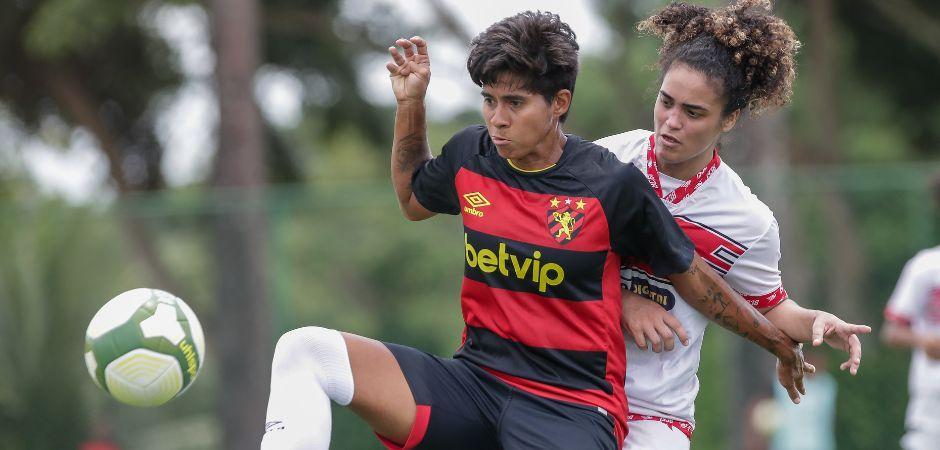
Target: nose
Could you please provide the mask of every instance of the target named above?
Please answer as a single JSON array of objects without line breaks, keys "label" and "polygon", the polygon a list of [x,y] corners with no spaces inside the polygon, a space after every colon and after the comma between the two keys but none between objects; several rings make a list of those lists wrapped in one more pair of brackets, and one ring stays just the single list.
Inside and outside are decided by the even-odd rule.
[{"label": "nose", "polygon": [[676,130],[681,129],[682,123],[680,115],[677,108],[673,108],[666,112],[666,119],[664,123],[667,128]]},{"label": "nose", "polygon": [[505,107],[501,105],[496,105],[492,110],[490,121],[492,125],[498,128],[505,128],[509,126],[509,117]]}]

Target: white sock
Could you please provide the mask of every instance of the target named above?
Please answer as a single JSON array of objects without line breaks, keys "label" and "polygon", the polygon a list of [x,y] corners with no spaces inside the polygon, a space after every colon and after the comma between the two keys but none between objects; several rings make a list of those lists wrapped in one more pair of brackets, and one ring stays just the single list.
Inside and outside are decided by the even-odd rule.
[{"label": "white sock", "polygon": [[353,378],[345,341],[339,331],[317,327],[304,327],[284,334],[277,343],[272,365],[271,389],[261,450],[328,450],[330,441],[332,417],[330,399],[345,407],[352,400],[354,388]]}]

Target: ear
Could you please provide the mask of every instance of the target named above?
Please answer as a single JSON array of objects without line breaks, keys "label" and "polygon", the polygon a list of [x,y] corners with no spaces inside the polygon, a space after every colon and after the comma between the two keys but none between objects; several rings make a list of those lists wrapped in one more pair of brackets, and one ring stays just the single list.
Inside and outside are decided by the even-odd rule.
[{"label": "ear", "polygon": [[564,114],[570,109],[572,98],[572,92],[566,89],[561,89],[554,96],[551,104],[553,115],[559,117]]},{"label": "ear", "polygon": [[726,133],[730,131],[735,126],[736,122],[739,117],[742,110],[738,109],[732,113],[722,118],[722,125],[721,123],[722,132]]}]

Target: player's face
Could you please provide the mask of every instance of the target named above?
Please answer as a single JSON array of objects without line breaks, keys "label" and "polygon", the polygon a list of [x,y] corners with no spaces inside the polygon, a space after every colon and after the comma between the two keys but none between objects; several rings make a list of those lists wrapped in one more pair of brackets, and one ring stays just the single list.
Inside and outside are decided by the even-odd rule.
[{"label": "player's face", "polygon": [[734,126],[738,112],[723,117],[722,111],[725,101],[720,90],[720,85],[709,79],[704,74],[680,63],[675,63],[666,73],[654,107],[654,123],[656,156],[661,168],[665,173],[683,178],[690,178],[707,165],[712,156],[712,151],[722,133],[729,131]]},{"label": "player's face", "polygon": [[520,83],[507,75],[499,78],[498,82],[492,85],[484,85],[481,93],[483,97],[482,114],[490,135],[501,157],[515,161],[538,160],[541,155],[550,153],[552,144],[556,143],[559,131],[560,117],[567,109],[569,103],[565,102],[560,106],[557,98],[550,102],[540,94],[523,89]]}]

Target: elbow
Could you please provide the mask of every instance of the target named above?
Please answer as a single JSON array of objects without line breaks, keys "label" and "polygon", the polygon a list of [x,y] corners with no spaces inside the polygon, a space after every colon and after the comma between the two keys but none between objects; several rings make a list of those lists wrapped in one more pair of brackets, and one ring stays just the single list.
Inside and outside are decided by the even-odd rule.
[{"label": "elbow", "polygon": [[403,215],[408,221],[415,222],[425,220],[433,215],[415,208],[411,208],[407,205],[401,205],[401,210]]},{"label": "elbow", "polygon": [[402,211],[405,218],[409,221],[415,222],[420,221],[426,219],[426,217],[423,217],[417,214],[406,211]]}]

